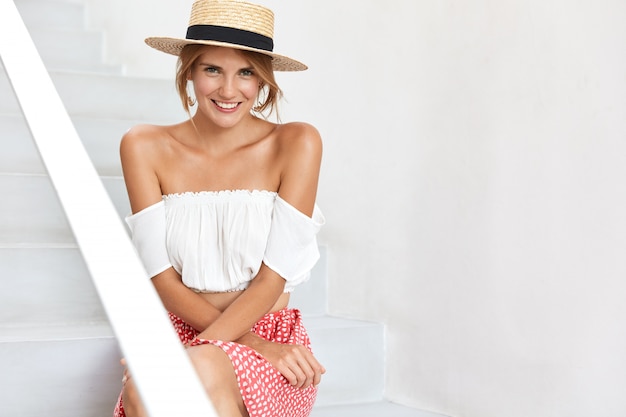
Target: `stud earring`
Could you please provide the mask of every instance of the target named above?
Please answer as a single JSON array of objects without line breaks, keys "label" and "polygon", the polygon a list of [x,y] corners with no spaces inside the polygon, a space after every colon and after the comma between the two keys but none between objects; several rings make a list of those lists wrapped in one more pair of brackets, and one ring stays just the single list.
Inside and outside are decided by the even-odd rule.
[{"label": "stud earring", "polygon": [[188,104],[191,108],[192,107],[196,104],[196,100],[193,98],[188,96]]}]

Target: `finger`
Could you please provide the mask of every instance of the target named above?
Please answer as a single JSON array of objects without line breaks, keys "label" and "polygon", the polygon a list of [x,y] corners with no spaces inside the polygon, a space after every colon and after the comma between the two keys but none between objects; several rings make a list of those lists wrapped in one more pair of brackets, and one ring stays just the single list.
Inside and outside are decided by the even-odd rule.
[{"label": "finger", "polygon": [[305,355],[306,363],[307,369],[306,367],[308,377],[307,381],[304,387],[305,388],[311,385],[317,386],[322,380],[322,374],[326,371],[322,365],[315,358],[312,353],[307,350]]},{"label": "finger", "polygon": [[298,382],[296,386],[300,388],[306,388],[314,382],[316,374],[309,360],[314,359],[308,350],[301,346],[297,346],[293,353],[296,362],[293,365],[292,370],[298,378]]},{"label": "finger", "polygon": [[131,376],[128,370],[128,368],[125,368],[122,379],[122,384],[124,385],[129,380]]},{"label": "finger", "polygon": [[313,381],[315,373],[309,363],[306,350],[303,350],[299,345],[295,353],[296,363],[298,370],[297,374],[299,378],[298,385],[299,388],[307,388]]},{"label": "finger", "polygon": [[295,386],[298,384],[298,379],[295,373],[291,371],[291,369],[287,366],[285,367],[281,367],[281,368],[277,370],[286,378],[290,385]]},{"label": "finger", "polygon": [[321,381],[321,375],[325,373],[327,369],[325,369],[308,349],[302,346],[301,351],[306,361],[312,372],[311,381],[314,385],[318,385]]},{"label": "finger", "polygon": [[301,367],[299,360],[292,358],[293,360],[288,361],[286,364],[290,377],[288,379],[291,385],[297,387],[301,387],[305,382],[307,378],[306,374]]},{"label": "finger", "polygon": [[122,358],[120,361],[121,365],[125,367],[123,372],[122,383],[124,386],[126,383],[130,377],[131,376],[129,372],[125,358]]},{"label": "finger", "polygon": [[298,347],[294,345],[284,345],[282,349],[281,359],[278,363],[278,369],[287,379],[292,386],[300,387],[306,379],[306,376],[302,370],[300,364],[302,360]]}]

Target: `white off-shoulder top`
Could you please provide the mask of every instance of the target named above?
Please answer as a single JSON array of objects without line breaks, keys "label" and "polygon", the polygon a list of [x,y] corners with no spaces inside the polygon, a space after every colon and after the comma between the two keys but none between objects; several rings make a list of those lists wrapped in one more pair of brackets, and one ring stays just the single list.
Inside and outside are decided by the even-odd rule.
[{"label": "white off-shoulder top", "polygon": [[291,292],[295,286],[307,280],[312,268],[319,258],[316,235],[326,220],[316,204],[312,217],[303,214],[279,196],[276,192],[237,190],[212,192],[192,192],[164,195],[161,201],[126,218],[137,251],[150,278],[172,266],[180,275],[185,285],[197,292],[226,292],[246,289],[264,263],[286,280],[285,292]]}]

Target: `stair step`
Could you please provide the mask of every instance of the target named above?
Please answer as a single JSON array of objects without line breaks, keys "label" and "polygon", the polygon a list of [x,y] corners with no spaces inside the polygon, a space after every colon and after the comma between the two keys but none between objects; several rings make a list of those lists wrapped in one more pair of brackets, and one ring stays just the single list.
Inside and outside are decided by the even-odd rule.
[{"label": "stair step", "polygon": [[31,29],[29,32],[45,65],[48,70],[67,70],[114,74],[121,74],[123,69],[119,66],[103,65],[103,49],[104,41],[102,32],[79,30],[71,30],[65,29]]},{"label": "stair step", "polygon": [[15,4],[26,25],[29,30],[34,30],[42,28],[53,29],[83,29],[85,26],[85,5],[76,2],[47,0],[15,0]]},{"label": "stair step", "polygon": [[[6,275],[20,278],[4,282],[0,294],[0,327],[15,327],[24,326],[29,333],[33,327],[52,327],[60,325],[71,328],[73,326],[89,326],[95,322],[106,322],[107,318],[80,252],[76,247],[40,248],[6,248],[0,248],[0,262]],[[20,334],[14,329],[13,334]]]},{"label": "stair step", "polygon": [[[0,230],[0,247],[9,245],[34,246],[58,245],[65,246],[75,244],[75,240],[50,179],[46,175],[0,174],[0,194],[8,197],[0,207],[0,218],[9,219]],[[118,211],[121,219],[130,212],[123,179],[114,177],[102,177],[102,181]]]},{"label": "stair step", "polygon": [[[90,324],[8,328],[0,325],[0,367],[3,371],[0,375],[0,402],[3,415],[36,416],[44,415],[53,417],[109,415],[120,388],[121,368],[118,363],[121,355],[115,338],[107,324],[102,322]],[[359,402],[381,399],[383,373],[381,357],[383,348],[383,327],[379,324],[325,316],[321,317],[305,317],[304,321],[313,342],[316,355],[328,369],[319,388],[317,407],[323,407],[348,402]],[[28,407],[24,407],[24,398],[37,398]],[[72,399],[81,398],[78,403]]]},{"label": "stair step", "polygon": [[312,270],[310,279],[296,287],[291,294],[289,304],[294,308],[298,308],[305,316],[321,316],[326,315],[328,310],[327,305],[328,281],[327,282],[328,270],[328,251],[326,246],[319,246],[320,258]]},{"label": "stair step", "polygon": [[[38,325],[33,324],[29,325],[15,325],[12,323],[0,323],[0,345],[5,349],[10,349],[10,346],[21,346],[20,344],[26,342],[49,343],[55,343],[65,341],[77,341],[95,339],[114,339],[114,332],[106,319],[89,323],[85,321],[69,323],[56,323],[52,324],[44,322]],[[0,357],[0,364],[4,358]]]},{"label": "stair step", "polygon": [[322,316],[324,317],[305,317],[303,321],[311,337],[315,356],[328,369],[319,387],[317,405],[324,406],[381,400],[384,386],[384,326],[379,323]]},{"label": "stair step", "polygon": [[[48,272],[69,286],[77,285],[72,275],[67,274],[68,270],[78,277],[87,276],[86,268],[75,246],[75,240],[49,177],[42,175],[0,174],[0,194],[10,196],[0,207],[0,218],[11,219],[0,230],[0,249],[0,259],[7,258],[5,265],[13,265],[16,274],[24,274],[34,279],[47,277]],[[291,304],[309,315],[324,315],[327,310],[327,283],[326,279],[327,259],[326,247],[320,246],[320,259],[313,270],[310,279],[293,291]],[[122,220],[130,211],[125,186],[122,178],[105,176],[102,180]],[[54,273],[57,257],[66,259],[68,263],[63,265],[59,274]],[[90,295],[92,286],[84,284],[81,288]],[[75,310],[71,304],[65,307],[72,315]],[[39,282],[34,288],[45,287],[47,283]],[[29,254],[39,260],[34,262],[28,260]],[[63,299],[57,302],[63,305],[67,300]],[[38,303],[38,299],[32,299],[30,303]]]},{"label": "stair step", "polygon": [[2,175],[0,177],[0,195],[8,196],[0,207],[0,218],[7,219],[0,231],[0,245],[13,244],[49,244],[60,245],[73,244],[75,241],[64,213],[62,211],[55,192],[49,178],[45,176]]},{"label": "stair step", "polygon": [[[173,81],[167,80],[134,78],[108,74],[102,74],[62,71],[49,71],[52,80],[69,114],[76,116],[128,120],[141,120],[145,123],[161,124],[176,123],[188,118],[181,105]],[[0,74],[0,114],[22,114],[4,69]],[[171,72],[174,76],[174,67]]]},{"label": "stair step", "polygon": [[[11,328],[23,326],[29,329],[39,326],[89,326],[95,323],[108,321],[79,249],[74,245],[51,247],[35,247],[31,246],[13,247],[8,246],[0,247],[0,263],[6,276],[19,277],[18,279],[4,281],[0,295],[0,327]],[[320,247],[321,259],[312,272],[311,279],[297,287],[292,294],[290,305],[300,310],[305,316],[322,316],[326,310],[326,247]]]},{"label": "stair step", "polygon": [[332,406],[315,406],[310,417],[444,417],[443,415],[399,405],[385,401],[366,403]]},{"label": "stair step", "polygon": [[[119,154],[119,144],[122,136],[132,126],[140,123],[139,121],[81,117],[73,116],[72,121],[81,140],[99,174],[103,176],[122,176]],[[13,114],[9,115],[0,115],[0,137],[3,141],[4,150],[0,155],[0,171],[4,173],[45,174],[46,170],[39,155],[26,122],[22,115]]]},{"label": "stair step", "polygon": [[37,47],[39,53],[48,70],[75,70],[100,73],[117,74],[122,74],[122,67],[103,64],[103,57],[104,37],[103,32],[89,31],[85,29],[85,6],[78,3],[63,1],[23,0],[17,0],[16,5]]},{"label": "stair step", "polygon": [[0,137],[2,140],[4,149],[0,156],[0,169],[2,173],[16,173],[41,174],[46,173],[44,166],[24,118],[20,115],[0,115]]},{"label": "stair step", "polygon": [[28,340],[21,342],[0,342],[0,362],[2,369],[0,373],[0,408],[2,416],[38,417],[94,417],[111,416],[114,405],[121,386],[122,367],[119,363],[120,354],[116,340],[112,337],[58,340],[54,341]]}]

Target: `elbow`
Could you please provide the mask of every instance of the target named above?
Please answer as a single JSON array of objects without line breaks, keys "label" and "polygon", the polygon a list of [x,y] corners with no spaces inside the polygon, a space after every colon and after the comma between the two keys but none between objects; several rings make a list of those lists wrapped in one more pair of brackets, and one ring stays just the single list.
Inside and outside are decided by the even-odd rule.
[{"label": "elbow", "polygon": [[254,288],[262,289],[265,294],[275,295],[276,299],[285,291],[286,280],[273,270],[263,263],[262,266],[257,275],[251,282],[249,289]]}]

